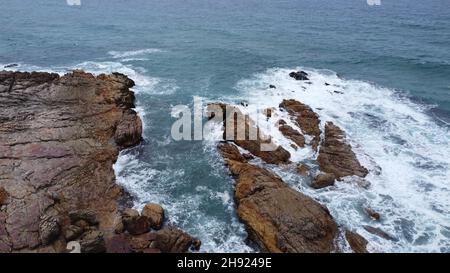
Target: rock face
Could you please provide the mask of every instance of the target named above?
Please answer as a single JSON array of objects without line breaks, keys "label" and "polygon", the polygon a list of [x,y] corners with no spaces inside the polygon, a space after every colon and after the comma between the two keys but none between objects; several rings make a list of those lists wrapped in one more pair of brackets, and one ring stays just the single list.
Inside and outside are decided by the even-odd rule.
[{"label": "rock face", "polygon": [[325,136],[320,148],[319,155],[317,160],[322,171],[334,174],[337,178],[341,178],[347,176],[355,175],[360,177],[364,177],[368,174],[368,170],[361,165],[357,159],[350,145],[345,142],[345,135],[342,130],[331,122],[327,122],[325,126]]},{"label": "rock face", "polygon": [[321,131],[319,127],[320,121],[318,116],[310,107],[295,100],[291,99],[289,100],[283,100],[279,106],[288,112],[293,120],[305,134],[309,135],[313,138],[310,144],[314,150],[318,150],[317,149],[320,139]]},{"label": "rock face", "polygon": [[337,227],[327,209],[312,199],[290,188],[277,176],[269,171],[241,160],[238,149],[229,143],[224,143],[219,146],[232,173],[236,178],[235,198],[238,204],[238,215],[247,227],[250,238],[265,250],[272,252],[330,252],[334,249],[333,242],[337,231]]}]

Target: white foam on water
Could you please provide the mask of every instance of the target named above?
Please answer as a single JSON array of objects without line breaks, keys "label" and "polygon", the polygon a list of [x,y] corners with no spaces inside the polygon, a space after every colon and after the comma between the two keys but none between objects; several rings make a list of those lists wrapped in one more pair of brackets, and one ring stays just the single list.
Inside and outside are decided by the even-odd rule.
[{"label": "white foam on water", "polygon": [[156,53],[163,52],[163,50],[155,48],[146,48],[148,49],[143,49],[128,51],[109,51],[108,54],[112,56],[112,57],[116,59],[127,58],[138,56],[143,56]]},{"label": "white foam on water", "polygon": [[[439,126],[426,112],[427,106],[416,104],[401,96],[393,90],[360,81],[341,79],[332,71],[308,69],[310,81],[297,81],[289,77],[289,72],[303,68],[287,69],[275,68],[241,81],[235,87],[241,91],[241,99],[249,102],[248,111],[273,107],[277,110],[275,114],[287,120],[286,113],[279,110],[278,105],[284,99],[295,99],[308,105],[320,116],[322,129],[326,121],[332,121],[343,129],[359,160],[370,172],[366,178],[372,185],[367,191],[352,183],[352,178],[345,179],[350,183],[337,182],[336,186],[320,190],[312,190],[299,176],[280,168],[272,168],[292,186],[318,200],[327,206],[338,223],[343,227],[356,230],[370,241],[369,248],[374,251],[399,252],[450,252],[450,137],[449,128]],[[387,241],[369,233],[363,229],[363,225],[376,226],[393,235],[398,241]],[[289,141],[280,134],[278,129],[272,126],[277,118],[264,124],[278,143],[287,148]],[[382,214],[382,219],[380,223],[370,220],[362,211],[362,206],[368,206]],[[289,149],[295,162],[311,156],[311,151]],[[269,89],[270,84],[276,85],[276,89]]]}]

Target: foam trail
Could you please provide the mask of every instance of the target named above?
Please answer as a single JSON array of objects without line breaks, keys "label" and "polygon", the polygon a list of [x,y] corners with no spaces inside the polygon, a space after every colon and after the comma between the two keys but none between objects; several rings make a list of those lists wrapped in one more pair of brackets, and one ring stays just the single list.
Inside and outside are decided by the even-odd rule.
[{"label": "foam trail", "polygon": [[[276,68],[239,82],[236,87],[241,90],[241,100],[249,101],[249,110],[273,107],[277,109],[280,102],[284,99],[296,99],[310,106],[319,114],[323,127],[325,121],[332,121],[346,131],[354,150],[362,164],[370,170],[367,180],[373,185],[369,190],[363,190],[350,183],[337,183],[335,187],[316,191],[311,189],[298,176],[281,169],[274,168],[292,186],[326,204],[337,221],[342,226],[356,230],[370,241],[370,247],[373,251],[400,252],[450,252],[450,135],[448,127],[438,125],[434,119],[426,114],[429,107],[414,103],[390,89],[380,87],[366,82],[341,79],[332,71],[309,69],[310,81],[295,81],[287,75],[294,69],[280,69]],[[377,226],[397,237],[398,242],[386,241],[365,231],[361,225]],[[382,214],[382,223],[372,222],[362,211],[363,206],[369,206]],[[263,127],[269,128],[276,141],[282,144],[287,141],[269,121]],[[311,156],[311,151],[303,149],[297,151],[289,149],[295,161]],[[274,115],[283,117],[284,113],[277,110]],[[269,89],[270,84],[276,85],[276,89]]]},{"label": "foam trail", "polygon": [[153,48],[149,48],[147,49],[143,49],[131,51],[109,51],[108,54],[112,56],[112,57],[116,59],[127,58],[138,56],[143,56],[150,54],[162,52],[162,50],[161,49]]}]

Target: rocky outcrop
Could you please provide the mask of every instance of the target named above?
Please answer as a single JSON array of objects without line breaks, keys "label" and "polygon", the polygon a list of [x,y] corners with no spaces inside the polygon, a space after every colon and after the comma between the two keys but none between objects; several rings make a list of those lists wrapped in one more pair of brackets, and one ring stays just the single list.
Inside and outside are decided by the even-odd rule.
[{"label": "rocky outcrop", "polygon": [[321,131],[319,126],[320,122],[318,115],[308,106],[302,103],[292,99],[288,100],[283,100],[279,107],[287,111],[297,126],[301,129],[303,133],[308,135],[312,137],[312,140],[310,144],[314,150],[317,150],[320,140]]},{"label": "rocky outcrop", "polygon": [[345,236],[345,237],[351,248],[355,253],[368,253],[367,246],[368,242],[365,238],[358,234],[358,233],[347,230],[346,229]]},{"label": "rocky outcrop", "polygon": [[237,209],[239,217],[246,225],[250,238],[265,250],[272,252],[331,252],[334,248],[333,242],[337,232],[337,227],[327,209],[312,199],[292,189],[285,184],[280,177],[265,169],[248,163],[239,156],[239,151],[233,144],[224,143],[219,146],[230,170],[236,178],[235,198],[238,205]]},{"label": "rocky outcrop", "polygon": [[331,122],[327,122],[325,126],[325,135],[320,148],[319,155],[317,160],[322,171],[334,174],[337,179],[342,178],[342,177],[355,175],[360,177],[364,177],[368,174],[368,170],[361,165],[351,147],[345,140],[345,133],[338,127]]},{"label": "rocky outcrop", "polygon": [[302,71],[294,71],[289,74],[290,77],[295,79],[296,80],[309,80],[308,75],[306,72]]},{"label": "rocky outcrop", "polygon": [[[119,150],[138,144],[141,140],[142,128],[141,120],[134,110],[134,93],[128,89],[134,85],[132,80],[121,74],[101,75],[97,76],[77,70],[64,76],[47,73],[39,73],[7,72],[0,72],[0,167],[0,252],[65,252],[67,243],[74,240],[80,243],[82,252],[102,252],[107,250],[106,242],[115,236],[114,232],[121,219],[119,201],[127,197],[123,189],[115,183],[115,177],[112,165],[117,159]],[[126,233],[130,239],[136,235]],[[150,230],[144,227],[145,233]],[[141,230],[133,233],[140,234]],[[141,228],[138,224],[135,229]]]},{"label": "rocky outcrop", "polygon": [[[252,154],[259,157],[266,162],[272,164],[278,164],[289,163],[290,153],[281,146],[271,143],[269,136],[265,136],[264,134],[250,118],[248,115],[244,115],[240,109],[232,105],[218,104],[210,104],[207,109],[211,114],[211,118],[215,116],[215,111],[222,111],[223,115],[222,114],[224,125],[224,140],[232,141],[242,148],[247,150]],[[251,137],[251,131],[256,133]]]},{"label": "rocky outcrop", "polygon": [[335,176],[333,174],[325,173],[319,173],[314,179],[311,184],[311,187],[316,189],[320,189],[326,187],[334,185],[335,180]]},{"label": "rocky outcrop", "polygon": [[149,223],[149,226],[154,229],[159,229],[162,227],[164,219],[164,210],[160,205],[152,203],[148,203],[150,204],[146,204],[142,210],[141,215],[147,218]]},{"label": "rocky outcrop", "polygon": [[287,123],[283,120],[279,120],[281,121],[278,121],[279,126],[278,127],[281,133],[287,138],[291,140],[299,147],[303,148],[305,145],[305,137],[300,133],[296,130],[290,126],[286,124]]}]

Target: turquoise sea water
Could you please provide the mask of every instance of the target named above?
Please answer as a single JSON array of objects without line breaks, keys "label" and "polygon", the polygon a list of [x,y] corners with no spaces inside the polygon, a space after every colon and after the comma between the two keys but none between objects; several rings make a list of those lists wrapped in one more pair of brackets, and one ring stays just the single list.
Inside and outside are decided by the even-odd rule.
[{"label": "turquoise sea water", "polygon": [[[376,251],[450,251],[450,144],[450,2],[446,0],[381,0],[381,6],[369,6],[365,0],[292,0],[288,1],[252,0],[170,0],[164,1],[142,0],[81,0],[81,6],[68,6],[65,0],[0,0],[0,64],[18,63],[18,70],[48,70],[62,72],[75,68],[81,68],[94,73],[119,71],[128,75],[136,81],[137,104],[145,125],[145,141],[141,146],[124,153],[115,167],[120,180],[136,197],[136,207],[150,201],[162,203],[167,209],[170,221],[202,239],[204,251],[256,251],[245,242],[246,232],[235,216],[233,200],[233,181],[223,167],[213,143],[207,141],[177,142],[171,138],[170,128],[175,119],[171,114],[172,105],[191,104],[194,95],[209,101],[221,100],[238,102],[245,99],[269,106],[271,94],[264,88],[269,84],[276,84],[278,92],[298,88],[282,75],[299,66],[314,74],[317,81],[335,82],[347,91],[345,97],[329,97],[324,90],[311,88],[314,94],[298,97],[313,107],[328,109],[320,115],[341,125],[361,148],[359,156],[384,169],[381,177],[369,177],[374,189],[361,193],[343,186],[337,189],[318,193],[309,190],[294,179],[285,177],[291,185],[325,203],[342,226],[354,228],[366,236]],[[387,216],[380,226],[395,235],[400,241],[386,243],[360,229],[367,222],[356,205],[369,203]]]}]

